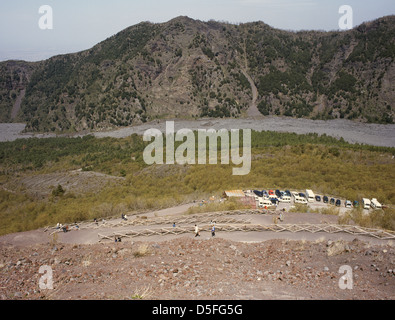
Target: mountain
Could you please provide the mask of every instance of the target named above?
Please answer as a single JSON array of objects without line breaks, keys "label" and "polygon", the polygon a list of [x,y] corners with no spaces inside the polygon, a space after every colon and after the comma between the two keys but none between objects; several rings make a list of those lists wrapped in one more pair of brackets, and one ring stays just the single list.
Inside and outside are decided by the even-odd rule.
[{"label": "mountain", "polygon": [[0,121],[26,121],[28,131],[52,131],[57,132],[106,129],[166,118],[233,117],[241,117],[256,109],[263,115],[278,115],[319,119],[345,118],[360,121],[393,124],[395,92],[395,16],[388,16],[361,25],[349,31],[335,32],[304,31],[294,32],[275,29],[261,22],[255,22],[236,25],[214,21],[204,22],[181,16],[165,23],[157,24],[143,22],[126,29],[100,43],[88,50],[77,53],[56,56],[44,61],[34,63],[11,61],[0,63]]}]

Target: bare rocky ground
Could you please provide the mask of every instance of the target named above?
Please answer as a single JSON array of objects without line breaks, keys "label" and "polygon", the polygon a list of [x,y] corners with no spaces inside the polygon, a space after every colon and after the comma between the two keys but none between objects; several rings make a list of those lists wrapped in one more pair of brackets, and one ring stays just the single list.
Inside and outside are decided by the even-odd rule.
[{"label": "bare rocky ground", "polygon": [[14,189],[28,194],[37,198],[48,198],[56,187],[60,184],[67,192],[74,194],[80,194],[92,192],[97,192],[103,189],[104,186],[111,184],[115,185],[125,180],[125,178],[113,176],[93,171],[82,171],[82,169],[77,170],[35,175],[20,175],[11,178],[4,184],[0,186],[2,188],[10,192],[15,192]]},{"label": "bare rocky ground", "polygon": [[[192,300],[197,299],[202,300],[305,299],[355,299],[359,300],[374,299],[394,300],[395,296],[395,248],[393,242],[341,234],[332,235],[320,234],[293,234],[289,233],[271,234],[263,232],[251,233],[234,232],[225,234],[218,233],[214,239],[206,230],[196,239],[193,234],[174,236],[141,237],[121,242],[90,243],[91,236],[96,236],[92,230],[82,230],[59,234],[57,241],[53,241],[42,229],[25,233],[9,235],[0,238],[0,299],[35,299],[74,300],[85,299],[102,300],[107,299]],[[53,289],[39,289],[40,267],[45,265],[50,266],[53,272]],[[351,268],[352,289],[340,289],[339,284],[344,273],[339,273],[340,267],[345,265]],[[307,214],[296,218],[296,214],[289,220],[294,221],[308,218]],[[315,223],[322,219],[314,215]]]}]

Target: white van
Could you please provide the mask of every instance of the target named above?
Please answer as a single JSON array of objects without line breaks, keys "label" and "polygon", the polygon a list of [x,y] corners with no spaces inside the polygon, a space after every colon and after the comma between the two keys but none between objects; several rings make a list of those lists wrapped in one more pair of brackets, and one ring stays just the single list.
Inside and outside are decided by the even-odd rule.
[{"label": "white van", "polygon": [[309,203],[310,202],[314,202],[315,200],[315,196],[312,190],[307,189],[306,192],[306,197]]},{"label": "white van", "polygon": [[376,198],[374,198],[371,200],[371,204],[370,204],[373,209],[378,209],[382,208],[382,205],[378,202]]},{"label": "white van", "polygon": [[260,197],[258,197],[258,207],[260,208],[264,208],[265,206],[268,207],[273,205],[271,201],[268,199]]},{"label": "white van", "polygon": [[284,195],[278,200],[281,202],[290,203],[291,201],[291,197],[287,196],[288,195]]},{"label": "white van", "polygon": [[364,210],[365,209],[370,209],[371,203],[372,202],[368,199],[364,198],[362,200]]},{"label": "white van", "polygon": [[294,202],[296,203],[307,204],[307,202],[306,198],[298,196],[295,196]]},{"label": "white van", "polygon": [[291,193],[294,199],[300,195],[296,192],[294,191],[293,191]]}]

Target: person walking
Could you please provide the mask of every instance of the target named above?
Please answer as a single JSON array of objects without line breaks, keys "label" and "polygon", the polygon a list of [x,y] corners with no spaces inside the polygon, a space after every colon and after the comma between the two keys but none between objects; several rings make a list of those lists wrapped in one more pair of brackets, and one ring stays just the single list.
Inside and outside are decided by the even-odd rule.
[{"label": "person walking", "polygon": [[211,229],[212,237],[215,237],[215,225],[213,225]]}]

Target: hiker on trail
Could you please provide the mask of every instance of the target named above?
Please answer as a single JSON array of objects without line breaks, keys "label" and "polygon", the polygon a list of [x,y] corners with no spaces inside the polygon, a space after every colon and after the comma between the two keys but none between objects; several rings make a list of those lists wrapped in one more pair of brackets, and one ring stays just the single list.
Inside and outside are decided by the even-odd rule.
[{"label": "hiker on trail", "polygon": [[213,225],[211,230],[212,236],[213,238],[215,235],[215,225]]},{"label": "hiker on trail", "polygon": [[195,223],[195,237],[199,236],[200,238],[200,232],[198,227]]},{"label": "hiker on trail", "polygon": [[173,226],[174,227],[176,227],[176,223],[174,221]]}]

